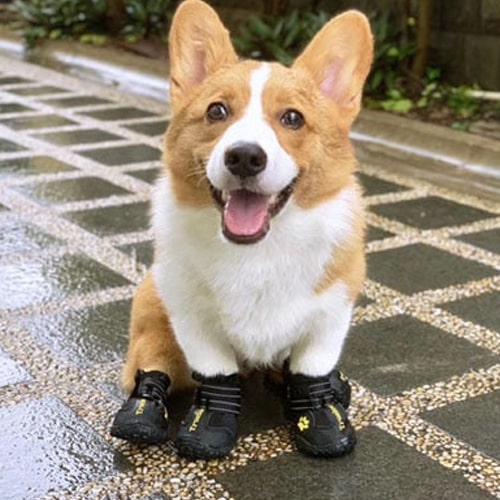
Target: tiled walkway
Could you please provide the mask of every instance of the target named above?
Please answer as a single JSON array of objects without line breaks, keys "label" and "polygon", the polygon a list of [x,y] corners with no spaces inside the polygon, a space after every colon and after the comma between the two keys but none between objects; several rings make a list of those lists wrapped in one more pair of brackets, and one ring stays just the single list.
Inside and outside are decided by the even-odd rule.
[{"label": "tiled walkway", "polygon": [[[177,457],[169,447],[138,447],[114,440],[107,432],[112,415],[122,401],[117,381],[126,345],[128,313],[133,290],[153,258],[148,220],[150,188],[160,166],[158,149],[166,121],[165,106],[32,66],[0,57],[0,499],[60,498],[99,499],[139,498],[332,499],[482,499],[500,495],[500,205],[385,172],[382,168],[363,164],[361,178],[370,208],[368,242],[369,276],[341,364],[355,385],[351,416],[358,430],[359,444],[353,455],[334,462],[304,458],[292,449],[278,399],[257,377],[247,383],[239,446],[228,460],[191,463]],[[177,419],[190,398],[179,397],[172,408]]]}]

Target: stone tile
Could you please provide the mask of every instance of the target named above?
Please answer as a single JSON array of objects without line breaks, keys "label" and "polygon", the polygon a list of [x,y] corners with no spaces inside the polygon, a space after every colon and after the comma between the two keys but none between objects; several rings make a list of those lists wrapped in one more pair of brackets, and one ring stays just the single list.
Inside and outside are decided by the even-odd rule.
[{"label": "stone tile", "polygon": [[438,229],[447,226],[453,226],[471,223],[482,219],[486,219],[495,216],[492,213],[438,197],[434,196],[411,200],[379,205],[371,207],[371,211],[378,215],[393,219],[408,225],[423,229]]},{"label": "stone tile", "polygon": [[0,103],[0,114],[20,113],[25,112],[30,112],[35,111],[31,108],[17,103]]},{"label": "stone tile", "polygon": [[394,233],[372,226],[368,226],[366,238],[367,242],[375,241],[384,239],[390,237],[394,236]]},{"label": "stone tile", "polygon": [[364,307],[374,303],[375,301],[369,298],[364,295],[361,295],[357,300],[356,305],[360,307]]},{"label": "stone tile", "polygon": [[500,420],[499,416],[500,402],[500,392],[496,391],[489,394],[469,399],[437,409],[422,415],[424,419],[432,423],[461,440],[471,445],[476,449],[500,461],[500,440],[496,438],[500,435]]},{"label": "stone tile", "polygon": [[16,190],[21,192],[25,195],[45,205],[49,205],[53,203],[74,202],[74,201],[91,200],[105,198],[110,196],[130,194],[130,192],[105,180],[95,177],[83,177],[85,178],[70,179],[23,185],[16,187]]},{"label": "stone tile", "polygon": [[126,352],[131,301],[124,300],[116,302],[75,310],[68,310],[61,313],[30,317],[23,321],[23,326],[59,356],[79,366],[85,367],[97,363],[106,363],[123,360]]},{"label": "stone tile", "polygon": [[[32,380],[31,377],[26,370],[17,363],[10,357],[0,348],[0,387],[3,387],[23,382],[27,382]],[[0,470],[1,472],[1,465]]]},{"label": "stone tile", "polygon": [[48,258],[42,254],[28,260],[17,263],[0,265],[0,281],[3,285],[0,289],[0,310],[7,310],[50,301],[57,301],[77,293],[83,293],[131,284],[127,279],[99,263],[83,255],[65,255],[61,257]]},{"label": "stone tile", "polygon": [[368,272],[369,278],[406,294],[411,294],[428,289],[442,288],[473,280],[477,280],[496,274],[494,269],[484,265],[420,243],[416,243],[403,247],[368,254]]},{"label": "stone tile", "polygon": [[138,179],[146,182],[150,184],[154,184],[160,174],[160,169],[156,168],[151,168],[153,169],[142,170],[127,172],[126,173],[131,176]]},{"label": "stone tile", "polygon": [[154,256],[154,247],[152,241],[144,241],[146,242],[135,243],[123,245],[118,247],[119,250],[123,251],[129,255],[135,257],[135,260],[149,268],[152,265]]},{"label": "stone tile", "polygon": [[106,236],[139,231],[143,231],[149,228],[150,220],[150,206],[148,202],[137,202],[139,203],[126,204],[117,206],[70,212],[68,212],[63,216],[87,230],[101,236]]},{"label": "stone tile", "polygon": [[107,121],[125,120],[127,119],[144,118],[158,116],[154,113],[148,112],[137,108],[131,107],[122,107],[118,108],[113,108],[101,110],[86,112],[80,114],[94,118],[98,120]]},{"label": "stone tile", "polygon": [[409,188],[400,185],[392,182],[380,179],[379,178],[362,173],[358,173],[357,175],[363,187],[366,196],[378,195],[408,190]]},{"label": "stone tile", "polygon": [[11,118],[3,120],[2,123],[15,130],[24,130],[63,126],[76,124],[77,123],[64,117],[56,115],[36,115],[37,116]]},{"label": "stone tile", "polygon": [[13,93],[20,96],[41,96],[49,94],[64,93],[69,92],[66,89],[54,86],[46,85],[31,87],[21,87],[9,90],[9,92]]},{"label": "stone tile", "polygon": [[363,385],[380,394],[389,395],[425,384],[431,384],[471,369],[489,366],[500,361],[500,357],[465,340],[443,331],[409,316],[402,315],[353,326],[347,340],[340,364],[344,372]]},{"label": "stone tile", "polygon": [[34,83],[33,81],[23,78],[15,76],[1,76],[0,79],[0,85],[4,85],[23,84]]},{"label": "stone tile", "polygon": [[81,155],[108,166],[115,166],[161,160],[160,159],[161,154],[159,150],[150,146],[139,144],[135,145],[120,146],[109,148],[88,150],[78,153]]},{"label": "stone tile", "polygon": [[239,431],[240,435],[246,435],[268,430],[279,425],[285,424],[286,422],[283,412],[284,395],[284,386],[272,385],[265,382],[262,374],[254,373],[244,380],[242,384],[242,394],[243,402],[241,414],[239,418]]},{"label": "stone tile", "polygon": [[476,296],[462,299],[457,301],[440,305],[440,308],[444,309],[449,312],[466,320],[483,326],[492,330],[500,332],[500,292],[491,292]]},{"label": "stone tile", "polygon": [[73,490],[91,481],[95,481],[130,470],[131,466],[125,457],[111,447],[87,424],[57,398],[44,398],[39,400],[22,403],[12,407],[0,408],[0,428],[10,430],[0,436],[0,488],[8,498],[19,500],[37,498],[59,490]]},{"label": "stone tile", "polygon": [[340,459],[324,460],[308,458],[297,453],[281,455],[277,458],[263,462],[259,461],[253,462],[244,467],[216,476],[216,480],[228,490],[231,496],[240,500],[252,500],[256,499],[279,500],[286,498],[292,500],[307,499],[324,500],[331,499],[354,500],[381,500],[405,498],[407,500],[435,499],[458,500],[475,500],[491,498],[488,494],[470,483],[458,472],[448,470],[386,433],[375,428],[369,428],[359,434],[359,442],[353,454]]},{"label": "stone tile", "polygon": [[67,146],[83,144],[87,144],[119,140],[123,139],[122,137],[97,129],[78,129],[80,130],[54,132],[43,134],[38,134],[34,137],[61,146]]},{"label": "stone tile", "polygon": [[491,230],[478,232],[464,235],[455,238],[457,239],[476,246],[484,249],[494,253],[500,253],[500,228]]},{"label": "stone tile", "polygon": [[93,105],[110,104],[112,103],[107,100],[91,96],[77,96],[73,97],[65,97],[53,99],[47,99],[43,101],[47,104],[55,107],[66,108],[74,108]]},{"label": "stone tile", "polygon": [[64,172],[76,170],[75,168],[54,158],[46,156],[34,156],[30,157],[26,157],[0,161],[0,179],[8,177],[15,177],[29,175]]},{"label": "stone tile", "polygon": [[35,226],[20,220],[4,220],[2,223],[2,229],[0,232],[0,255],[5,256],[26,252],[42,250],[54,245],[61,244],[60,240],[44,232]]},{"label": "stone tile", "polygon": [[152,494],[144,497],[140,500],[170,500],[171,498],[166,494],[162,492],[156,492]]},{"label": "stone tile", "polygon": [[24,147],[11,141],[4,139],[0,139],[0,153],[17,152],[27,150]]},{"label": "stone tile", "polygon": [[168,125],[168,121],[164,120],[157,121],[144,123],[124,125],[124,127],[135,132],[148,136],[159,136],[164,134]]}]

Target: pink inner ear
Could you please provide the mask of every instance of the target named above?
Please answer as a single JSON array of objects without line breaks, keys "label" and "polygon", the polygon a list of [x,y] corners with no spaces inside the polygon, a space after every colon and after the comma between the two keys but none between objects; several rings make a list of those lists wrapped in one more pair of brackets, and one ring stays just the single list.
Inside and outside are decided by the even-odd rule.
[{"label": "pink inner ear", "polygon": [[325,70],[322,84],[321,85],[321,90],[324,95],[332,99],[336,102],[340,104],[348,97],[348,93],[351,75],[351,71],[347,63],[339,58],[334,58],[329,64]]},{"label": "pink inner ear", "polygon": [[206,72],[205,63],[206,53],[204,48],[200,47],[196,47],[193,56],[191,64],[191,83],[194,87],[202,83],[206,76]]}]

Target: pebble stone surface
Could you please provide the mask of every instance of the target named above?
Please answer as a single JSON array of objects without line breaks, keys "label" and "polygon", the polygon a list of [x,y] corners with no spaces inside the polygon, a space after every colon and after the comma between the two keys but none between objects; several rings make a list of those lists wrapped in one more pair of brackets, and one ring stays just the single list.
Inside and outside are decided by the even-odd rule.
[{"label": "pebble stone surface", "polygon": [[[358,432],[359,444],[353,455],[333,462],[302,457],[294,448],[281,409],[281,400],[257,375],[246,382],[240,441],[228,459],[190,462],[177,456],[171,446],[135,446],[112,438],[108,432],[110,422],[122,399],[118,380],[126,345],[130,298],[152,260],[149,203],[152,184],[161,166],[160,151],[162,131],[168,117],[167,105],[0,56],[0,430],[0,497],[4,499],[48,498],[53,499],[327,499],[448,498],[469,500],[500,497],[500,204],[385,171],[383,166],[364,163],[359,168],[368,208],[368,277],[341,362],[353,385],[352,420]],[[189,402],[189,395],[174,398],[171,415],[177,422]]]}]

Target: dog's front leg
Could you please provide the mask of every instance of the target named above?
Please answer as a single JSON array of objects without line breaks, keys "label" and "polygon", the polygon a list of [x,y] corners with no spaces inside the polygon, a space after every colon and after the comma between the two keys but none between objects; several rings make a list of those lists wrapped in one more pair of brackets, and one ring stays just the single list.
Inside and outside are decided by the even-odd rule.
[{"label": "dog's front leg", "polygon": [[186,356],[188,364],[193,371],[192,375],[200,384],[196,391],[194,401],[179,429],[175,444],[179,454],[193,458],[209,459],[223,456],[229,453],[235,445],[238,431],[237,420],[241,405],[241,389],[235,353],[227,339],[221,332],[217,321],[213,321],[207,309],[193,307],[191,302],[191,307],[178,316],[179,321],[173,320],[174,328],[180,345]]},{"label": "dog's front leg", "polygon": [[318,313],[309,326],[307,332],[291,350],[289,371],[286,375],[287,381],[287,413],[293,423],[295,441],[299,450],[310,455],[330,457],[341,456],[353,450],[356,441],[354,430],[347,417],[346,411],[350,398],[350,386],[342,373],[335,369],[349,328],[353,305],[345,302],[341,293],[330,305],[329,309],[323,309]]}]

